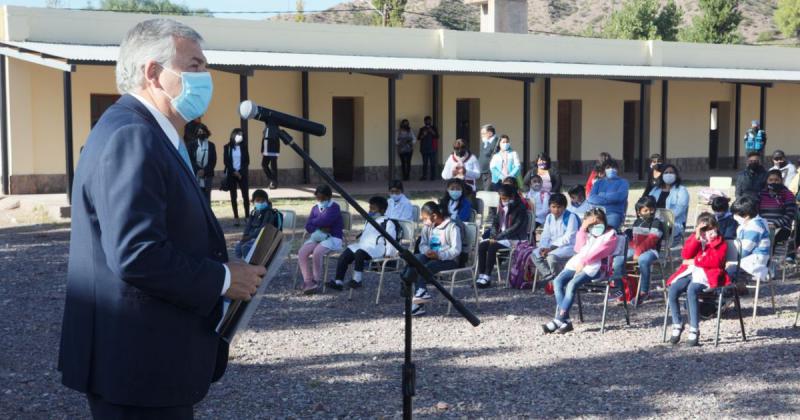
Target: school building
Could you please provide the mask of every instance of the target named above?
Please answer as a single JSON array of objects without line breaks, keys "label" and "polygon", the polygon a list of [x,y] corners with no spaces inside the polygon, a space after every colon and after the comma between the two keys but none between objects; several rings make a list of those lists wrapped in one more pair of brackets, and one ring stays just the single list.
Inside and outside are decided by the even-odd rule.
[{"label": "school building", "polygon": [[[399,172],[393,141],[400,119],[409,119],[415,131],[428,114],[441,132],[439,161],[446,159],[455,138],[465,138],[476,151],[481,124],[492,123],[530,163],[540,151],[549,153],[565,173],[583,173],[603,150],[624,161],[626,171],[641,174],[649,153],[660,153],[685,171],[731,168],[744,157],[742,137],[754,118],[768,131],[767,150],[784,149],[789,155],[797,155],[800,118],[800,50],[789,48],[592,39],[513,33],[409,29],[240,20],[194,17],[171,17],[192,26],[206,39],[205,49],[214,82],[214,97],[203,119],[219,152],[235,126],[247,129],[251,159],[251,185],[263,182],[260,160],[262,122],[239,120],[238,104],[246,98],[264,106],[326,124],[328,133],[321,137],[291,133],[319,164],[342,181],[381,180]],[[102,112],[118,98],[114,69],[120,40],[134,24],[150,15],[3,6],[0,10],[0,156],[3,194],[65,192],[85,139]],[[291,150],[283,148],[279,161],[282,183],[314,182],[316,178]],[[482,23],[490,32],[492,13],[501,8],[484,5]],[[420,154],[414,153],[414,172],[419,175]]]}]

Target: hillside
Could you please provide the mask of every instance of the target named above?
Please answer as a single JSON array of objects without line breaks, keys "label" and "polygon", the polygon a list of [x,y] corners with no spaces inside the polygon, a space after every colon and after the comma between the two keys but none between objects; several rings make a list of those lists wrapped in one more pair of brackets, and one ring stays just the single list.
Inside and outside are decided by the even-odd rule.
[{"label": "hillside", "polygon": [[[579,35],[587,32],[587,27],[599,31],[612,11],[620,6],[623,0],[528,0],[529,30],[536,32]],[[476,7],[458,5],[454,8],[451,0],[449,5],[437,8],[443,0],[409,0],[406,10],[405,26],[419,28],[439,28],[464,29],[465,25],[468,29],[477,30],[478,11]],[[781,37],[773,21],[773,15],[778,0],[741,0],[741,8],[744,18],[739,28],[747,43],[781,43]],[[305,14],[305,22],[369,25],[375,18],[375,13],[370,11],[346,11],[350,9],[367,9],[371,6],[365,0],[356,0],[340,4],[328,10],[341,10],[341,12]],[[684,25],[688,25],[693,17],[698,14],[697,0],[675,0],[685,10]],[[294,15],[283,15],[272,19],[294,20]],[[462,11],[468,15],[459,15]]]}]

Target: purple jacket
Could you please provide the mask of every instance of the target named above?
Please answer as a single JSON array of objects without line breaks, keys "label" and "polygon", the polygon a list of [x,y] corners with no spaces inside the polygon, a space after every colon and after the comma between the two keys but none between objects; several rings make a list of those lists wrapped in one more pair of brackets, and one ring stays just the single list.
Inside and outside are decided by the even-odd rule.
[{"label": "purple jacket", "polygon": [[329,228],[331,236],[341,239],[343,238],[343,226],[341,213],[339,205],[335,201],[328,208],[321,212],[317,204],[313,207],[307,222],[305,228],[308,233],[312,233],[318,229]]}]

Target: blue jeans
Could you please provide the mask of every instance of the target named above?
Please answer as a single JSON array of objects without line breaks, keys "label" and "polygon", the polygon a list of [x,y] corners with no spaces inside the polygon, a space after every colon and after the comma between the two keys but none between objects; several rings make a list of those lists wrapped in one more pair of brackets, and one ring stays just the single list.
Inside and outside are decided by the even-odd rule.
[{"label": "blue jeans", "polygon": [[[431,260],[423,254],[416,254],[415,258],[428,268],[431,272],[433,274],[443,271],[454,269],[458,267],[457,261],[451,260]],[[424,278],[419,276],[417,272],[413,267],[407,266],[401,275],[405,279],[409,279],[416,284],[416,289],[426,289],[426,282]]]},{"label": "blue jeans", "polygon": [[582,272],[576,274],[574,270],[564,269],[553,281],[553,285],[558,311],[556,319],[563,322],[569,319],[569,311],[574,301],[578,288],[584,284],[599,277],[601,272],[594,276],[590,276]]},{"label": "blue jeans", "polygon": [[679,300],[680,294],[687,293],[687,300],[689,316],[689,323],[691,328],[699,329],[699,303],[698,294],[707,287],[699,283],[691,283],[691,275],[687,275],[673,281],[669,288],[669,303],[673,324],[677,325],[682,323],[682,318],[680,313]]},{"label": "blue jeans", "polygon": [[618,230],[624,221],[624,215],[618,213],[606,212],[606,217],[608,225],[616,230]]},{"label": "blue jeans", "polygon": [[[646,294],[649,290],[652,264],[658,259],[658,253],[654,250],[648,250],[640,255],[638,261],[641,276],[640,281],[640,291]],[[615,256],[613,263],[613,279],[621,279],[621,275],[624,271],[624,264],[626,259],[621,256]],[[627,256],[628,259],[633,258],[634,251],[629,249]],[[620,280],[619,285],[619,289],[622,290],[622,283]]]}]

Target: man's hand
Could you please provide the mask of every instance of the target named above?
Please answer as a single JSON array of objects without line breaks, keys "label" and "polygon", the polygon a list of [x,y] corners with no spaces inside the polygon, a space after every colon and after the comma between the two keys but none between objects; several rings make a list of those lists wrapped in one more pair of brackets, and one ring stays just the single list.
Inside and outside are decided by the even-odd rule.
[{"label": "man's hand", "polygon": [[234,177],[241,180],[242,179],[241,174],[237,171],[235,171],[233,175],[234,175]]},{"label": "man's hand", "polygon": [[262,266],[257,266],[248,264],[240,260],[235,260],[226,264],[231,274],[231,281],[230,286],[225,295],[228,299],[249,301],[256,292],[258,287],[262,283],[262,278],[266,273],[266,268]]}]

